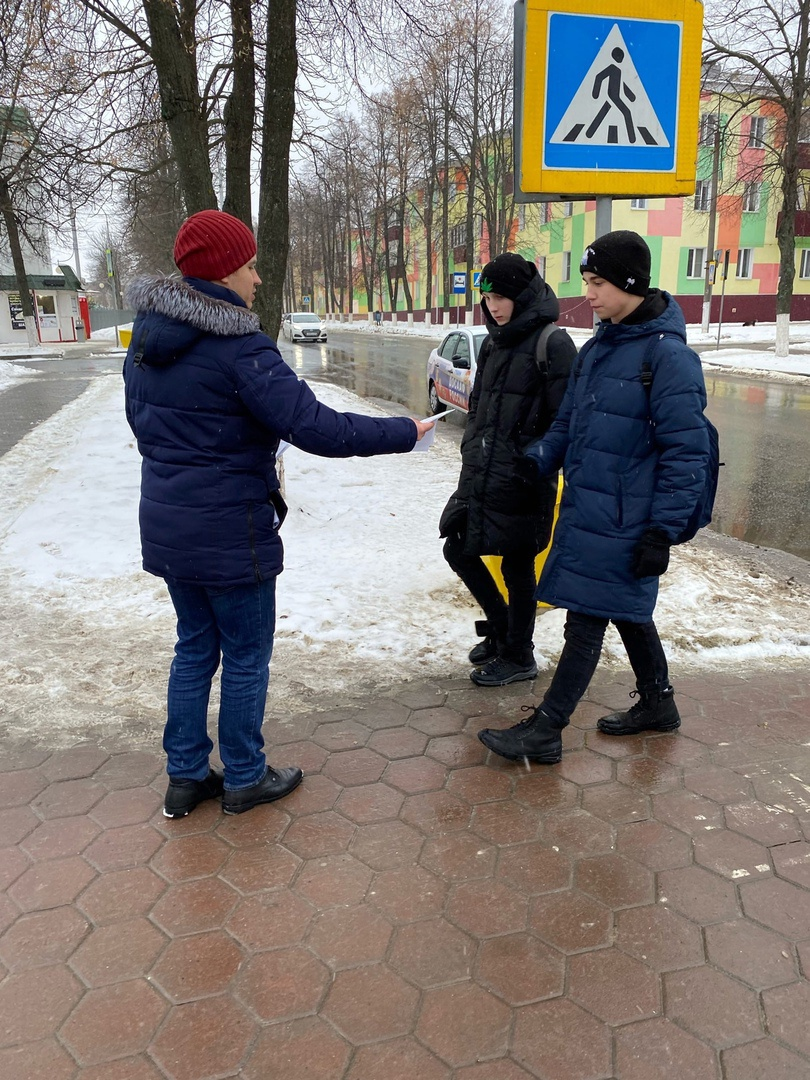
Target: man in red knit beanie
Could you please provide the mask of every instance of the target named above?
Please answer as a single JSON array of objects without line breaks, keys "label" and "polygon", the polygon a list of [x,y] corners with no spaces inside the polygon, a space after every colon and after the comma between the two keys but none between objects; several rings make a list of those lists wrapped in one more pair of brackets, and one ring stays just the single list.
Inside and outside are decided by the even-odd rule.
[{"label": "man in red knit beanie", "polygon": [[[126,411],[142,457],[140,523],[144,570],[164,578],[177,615],[177,641],[169,677],[164,745],[169,781],[163,812],[169,818],[184,817],[202,801],[221,797],[225,814],[238,814],[288,795],[302,780],[298,767],[272,768],[264,758],[262,728],[275,623],[275,582],[282,569],[283,549],[279,533],[286,511],[275,467],[280,438],[310,453],[333,458],[409,452],[431,425],[405,417],[376,418],[334,411],[322,404],[281,357],[275,342],[262,332],[257,316],[250,311],[258,284],[255,237],[245,223],[219,210],[205,210],[188,217],[178,232],[173,255],[184,279],[161,277],[140,278],[128,291],[128,300],[137,313],[124,369]],[[224,774],[211,766],[207,716],[212,677],[222,664],[218,740]]]}]

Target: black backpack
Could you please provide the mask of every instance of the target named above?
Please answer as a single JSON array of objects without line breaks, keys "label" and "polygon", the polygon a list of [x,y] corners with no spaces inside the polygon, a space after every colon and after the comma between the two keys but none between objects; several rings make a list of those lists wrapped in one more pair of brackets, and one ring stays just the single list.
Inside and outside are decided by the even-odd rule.
[{"label": "black backpack", "polygon": [[[685,527],[672,542],[677,545],[691,540],[699,530],[710,524],[718,485],[719,468],[725,464],[719,460],[719,436],[716,428],[704,413],[703,418],[707,432],[709,447],[709,455],[703,489]],[[642,361],[640,380],[646,391],[649,400],[653,381],[652,357],[659,341],[665,337],[664,332],[650,338]],[[576,378],[580,374],[584,356],[594,339],[590,340],[580,351],[576,369]]]}]

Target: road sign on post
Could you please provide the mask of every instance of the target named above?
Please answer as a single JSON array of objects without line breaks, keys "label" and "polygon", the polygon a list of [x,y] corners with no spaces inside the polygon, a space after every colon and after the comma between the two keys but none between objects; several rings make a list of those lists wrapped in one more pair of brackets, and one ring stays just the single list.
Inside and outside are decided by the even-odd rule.
[{"label": "road sign on post", "polygon": [[472,289],[480,289],[480,281],[482,272],[479,268],[479,270],[474,270],[471,272],[472,276]]},{"label": "road sign on post", "polygon": [[466,293],[466,272],[453,272],[453,290],[454,294],[462,294]]},{"label": "road sign on post", "polygon": [[546,0],[521,0],[516,6],[516,161],[521,193],[561,197],[688,195],[694,191],[698,122],[703,4],[698,0],[613,0],[607,15],[604,0],[560,0],[551,11]]}]

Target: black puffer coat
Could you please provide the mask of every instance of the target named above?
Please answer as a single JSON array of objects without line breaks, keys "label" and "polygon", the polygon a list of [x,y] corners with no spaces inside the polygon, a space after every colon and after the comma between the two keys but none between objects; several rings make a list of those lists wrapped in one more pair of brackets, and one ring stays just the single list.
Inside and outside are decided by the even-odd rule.
[{"label": "black puffer coat", "polygon": [[440,521],[440,536],[466,532],[465,554],[498,555],[532,546],[537,553],[548,546],[556,492],[556,478],[540,478],[522,453],[525,447],[544,433],[554,419],[565,392],[576,347],[564,329],[553,332],[547,340],[547,372],[540,372],[536,357],[536,342],[544,326],[559,317],[559,304],[553,291],[538,273],[516,300],[511,322],[499,327],[491,318],[484,299],[482,303],[490,335],[481,348],[461,449],[462,466],[458,488],[447,504]]}]

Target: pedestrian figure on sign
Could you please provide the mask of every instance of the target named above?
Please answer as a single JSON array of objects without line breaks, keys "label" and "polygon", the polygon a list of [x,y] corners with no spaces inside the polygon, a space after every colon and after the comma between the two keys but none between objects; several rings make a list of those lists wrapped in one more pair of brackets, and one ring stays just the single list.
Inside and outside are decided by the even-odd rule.
[{"label": "pedestrian figure on sign", "polygon": [[602,84],[607,80],[607,99],[587,129],[586,136],[592,138],[614,105],[623,115],[630,143],[635,143],[636,138],[631,111],[622,99],[622,91],[631,104],[637,97],[623,79],[621,65],[625,57],[624,50],[616,46],[610,54],[616,63],[609,65],[596,75],[592,93],[594,99],[598,99],[602,89]]}]

